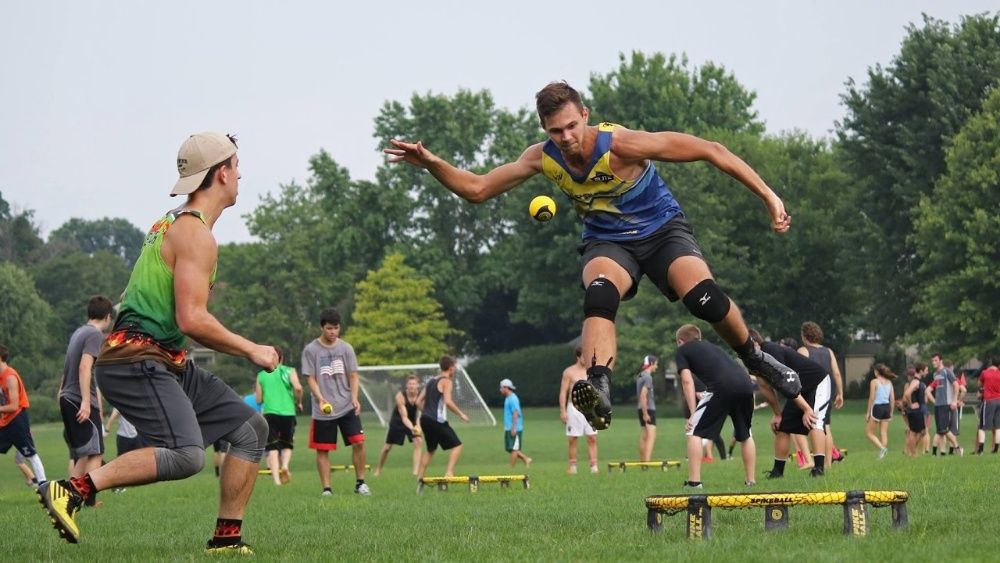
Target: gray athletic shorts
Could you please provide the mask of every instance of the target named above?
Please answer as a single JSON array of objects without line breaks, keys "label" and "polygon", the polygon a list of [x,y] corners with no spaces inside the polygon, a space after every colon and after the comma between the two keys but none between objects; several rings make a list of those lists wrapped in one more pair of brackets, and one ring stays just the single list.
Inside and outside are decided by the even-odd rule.
[{"label": "gray athletic shorts", "polygon": [[1000,429],[1000,399],[993,399],[984,402],[982,407],[983,413],[984,429],[991,430],[995,430]]},{"label": "gray athletic shorts", "polygon": [[126,364],[97,365],[95,372],[101,391],[110,404],[119,410],[122,416],[131,422],[147,445],[155,447],[175,448],[187,446],[205,447],[233,431],[250,418],[255,412],[236,392],[218,378],[189,360],[186,364],[181,377],[169,371],[159,362],[152,360],[142,360]]}]

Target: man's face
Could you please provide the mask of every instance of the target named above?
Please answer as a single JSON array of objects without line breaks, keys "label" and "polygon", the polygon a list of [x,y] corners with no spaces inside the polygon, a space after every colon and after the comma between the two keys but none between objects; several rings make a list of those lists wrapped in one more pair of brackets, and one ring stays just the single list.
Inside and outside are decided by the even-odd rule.
[{"label": "man's face", "polygon": [[938,370],[942,369],[943,365],[941,358],[937,356],[933,356],[932,359],[932,363],[935,369]]},{"label": "man's face", "polygon": [[419,391],[420,384],[418,380],[414,379],[409,379],[406,384],[406,388],[407,392],[413,394]]},{"label": "man's face", "polygon": [[326,340],[332,342],[338,340],[341,327],[339,324],[333,324],[327,323],[322,326],[323,336]]},{"label": "man's face", "polygon": [[574,156],[581,154],[584,136],[589,115],[587,108],[579,109],[573,102],[567,102],[552,115],[546,118],[545,123],[546,133],[564,155]]},{"label": "man's face", "polygon": [[241,175],[239,169],[239,158],[238,154],[234,154],[232,158],[230,166],[223,166],[221,170],[221,179],[226,187],[227,192],[230,196],[229,205],[234,205],[238,196],[239,182]]}]

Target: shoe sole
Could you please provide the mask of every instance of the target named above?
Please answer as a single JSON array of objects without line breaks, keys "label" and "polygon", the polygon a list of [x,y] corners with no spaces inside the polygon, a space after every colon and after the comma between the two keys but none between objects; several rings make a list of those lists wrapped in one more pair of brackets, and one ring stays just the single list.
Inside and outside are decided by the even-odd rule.
[{"label": "shoe sole", "polygon": [[594,430],[603,430],[608,428],[610,424],[605,418],[596,414],[595,409],[600,402],[600,397],[596,389],[591,383],[582,380],[575,383],[572,389],[571,396],[573,405],[584,415],[588,422]]},{"label": "shoe sole", "polygon": [[63,522],[59,514],[56,510],[47,494],[51,487],[50,483],[36,490],[38,500],[42,507],[48,515],[52,526],[58,533],[61,538],[70,543],[75,544],[79,543],[79,533],[74,534],[70,528]]}]

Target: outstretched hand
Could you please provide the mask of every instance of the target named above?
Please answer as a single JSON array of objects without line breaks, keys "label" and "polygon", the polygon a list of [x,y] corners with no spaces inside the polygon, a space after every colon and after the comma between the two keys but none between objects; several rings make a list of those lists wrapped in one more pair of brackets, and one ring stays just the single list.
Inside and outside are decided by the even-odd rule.
[{"label": "outstretched hand", "polygon": [[406,162],[415,166],[426,167],[432,155],[429,151],[424,148],[421,142],[411,143],[406,142],[396,139],[389,139],[392,148],[386,148],[382,151],[389,156],[388,161],[390,163]]},{"label": "outstretched hand", "polygon": [[771,219],[771,227],[774,232],[781,233],[787,232],[790,228],[791,224],[791,217],[786,211],[782,200],[776,195],[767,201],[767,206]]}]

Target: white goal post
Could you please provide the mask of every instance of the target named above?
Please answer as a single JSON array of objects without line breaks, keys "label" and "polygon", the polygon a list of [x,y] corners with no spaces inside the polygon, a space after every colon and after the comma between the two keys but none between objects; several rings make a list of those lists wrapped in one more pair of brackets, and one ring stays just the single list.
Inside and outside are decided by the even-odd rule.
[{"label": "white goal post", "polygon": [[[361,392],[382,426],[387,426],[395,406],[394,398],[397,391],[401,391],[408,375],[415,374],[420,378],[421,390],[428,380],[440,373],[439,364],[411,364],[405,365],[359,366]],[[461,365],[456,365],[452,397],[457,406],[469,417],[471,424],[496,426],[496,420],[469,376]]]}]

